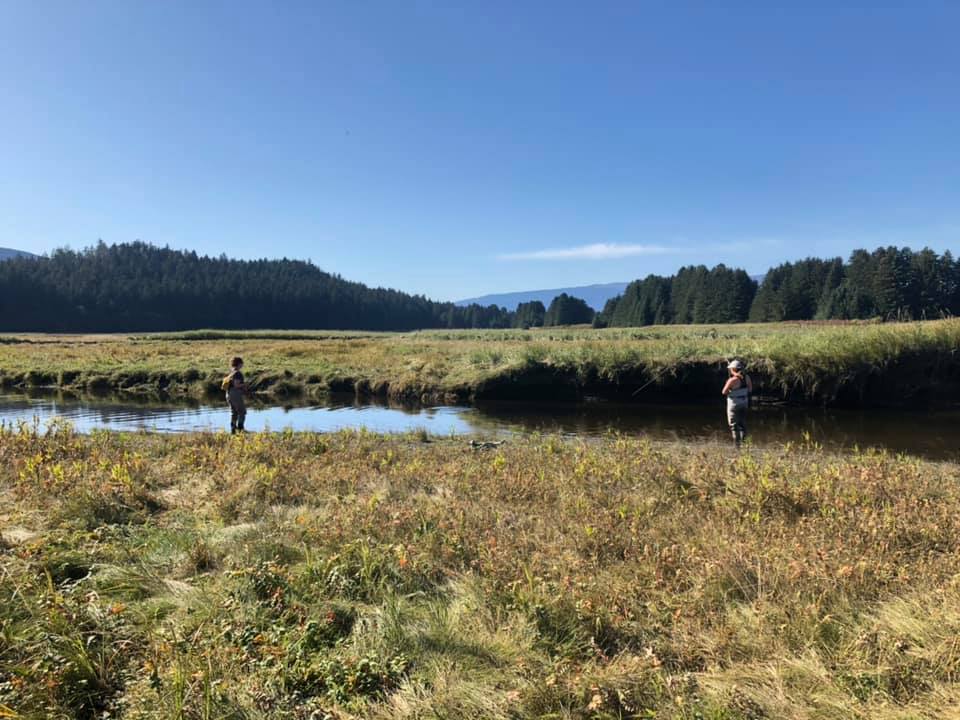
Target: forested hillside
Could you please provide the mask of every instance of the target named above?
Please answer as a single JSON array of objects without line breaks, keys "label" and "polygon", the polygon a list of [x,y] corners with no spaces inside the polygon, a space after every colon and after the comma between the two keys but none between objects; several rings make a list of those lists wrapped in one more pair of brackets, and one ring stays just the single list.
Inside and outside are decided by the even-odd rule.
[{"label": "forested hillside", "polygon": [[947,251],[942,256],[927,248],[916,253],[908,248],[886,247],[874,251],[856,250],[845,264],[841,258],[824,260],[814,258],[783,264],[770,270],[758,286],[743,270],[732,270],[722,265],[709,269],[703,266],[686,267],[669,277],[651,275],[630,284],[622,295],[609,301],[593,322],[599,326],[634,326],[656,324],[714,323],[846,319],[926,319],[960,315],[960,263]]},{"label": "forested hillside", "polygon": [[596,316],[583,300],[562,293],[546,307],[540,302],[525,303],[512,310],[496,306],[459,306],[393,290],[369,287],[320,270],[310,263],[283,259],[247,261],[202,256],[139,243],[108,246],[102,243],[83,251],[58,250],[49,257],[16,257],[0,263],[0,331],[140,332],[205,328],[241,329],[260,328],[389,330],[432,328],[496,328],[567,325],[593,322],[598,326],[637,326],[655,324],[757,322],[822,319],[921,319],[960,314],[960,264],[949,254],[892,247],[854,251],[849,260],[812,258],[778,266],[769,271],[759,286],[745,271],[722,266],[690,266],[669,277],[652,275],[631,283]]},{"label": "forested hillside", "polygon": [[460,307],[389,289],[373,288],[325,272],[308,262],[285,260],[240,261],[160,248],[140,243],[107,246],[103,243],[81,252],[59,250],[47,258],[13,258],[0,265],[0,331],[166,331],[208,327],[231,329],[257,328],[403,330],[422,328],[509,327],[512,317],[504,308],[472,306]]}]

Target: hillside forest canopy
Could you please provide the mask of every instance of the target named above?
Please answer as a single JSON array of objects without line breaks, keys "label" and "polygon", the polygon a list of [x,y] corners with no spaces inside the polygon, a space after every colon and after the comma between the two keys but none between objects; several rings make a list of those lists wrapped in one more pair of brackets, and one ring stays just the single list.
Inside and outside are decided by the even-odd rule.
[{"label": "hillside forest canopy", "polygon": [[633,282],[597,314],[581,299],[561,294],[546,307],[539,301],[523,303],[513,310],[493,305],[458,305],[390,289],[368,287],[322,270],[309,262],[293,260],[237,260],[157,247],[141,242],[111,245],[101,243],[80,251],[60,249],[45,257],[17,257],[0,262],[0,332],[124,332],[185,330],[202,328],[247,329],[255,328],[389,330],[532,327],[593,323],[595,327],[664,324],[759,322],[846,319],[921,319],[960,315],[960,263],[948,253],[893,247],[854,251],[848,260],[810,258],[773,267],[759,284],[740,268],[687,266],[671,276],[651,275]]}]

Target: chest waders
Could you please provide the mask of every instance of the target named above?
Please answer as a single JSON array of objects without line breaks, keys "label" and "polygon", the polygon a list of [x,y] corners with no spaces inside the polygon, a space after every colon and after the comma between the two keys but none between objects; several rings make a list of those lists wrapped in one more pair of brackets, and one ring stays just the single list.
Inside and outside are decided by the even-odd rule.
[{"label": "chest waders", "polygon": [[232,434],[244,432],[244,427],[246,412],[244,393],[243,387],[236,386],[243,382],[242,376],[238,373],[234,373],[231,377],[226,393],[226,399],[231,411],[231,418],[230,425]]},{"label": "chest waders", "polygon": [[749,404],[749,391],[746,385],[746,381],[742,379],[740,387],[729,391],[727,397],[727,418],[730,431],[738,449],[747,435],[746,415]]}]

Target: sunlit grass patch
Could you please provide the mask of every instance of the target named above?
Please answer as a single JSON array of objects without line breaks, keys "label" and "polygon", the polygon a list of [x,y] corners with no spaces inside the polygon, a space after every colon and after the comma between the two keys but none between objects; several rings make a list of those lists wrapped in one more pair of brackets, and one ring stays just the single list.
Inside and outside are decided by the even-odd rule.
[{"label": "sunlit grass patch", "polygon": [[[381,395],[404,401],[467,402],[495,386],[501,394],[506,384],[513,399],[524,399],[524,378],[552,373],[573,386],[632,393],[638,386],[680,392],[689,385],[722,379],[724,362],[733,357],[743,358],[765,393],[797,401],[830,402],[843,392],[848,399],[869,389],[879,378],[898,388],[886,401],[919,393],[928,402],[931,387],[953,387],[950,372],[953,354],[960,341],[960,319],[925,322],[828,324],[784,323],[703,326],[665,326],[617,329],[560,328],[483,331],[433,331],[406,333],[262,332],[201,331],[143,336],[31,336],[28,342],[0,342],[0,387],[25,388],[52,386],[88,392],[163,393],[176,396],[216,394],[230,357],[240,355],[247,359],[246,373],[252,390],[266,397],[319,396],[332,392]],[[912,377],[911,385],[899,375]]]},{"label": "sunlit grass patch", "polygon": [[26,426],[0,431],[0,491],[19,530],[0,546],[0,706],[25,717],[232,718],[374,717],[577,718],[944,718],[955,708],[960,561],[960,471],[957,466],[877,453],[832,454],[812,446],[754,449],[737,455],[724,446],[666,444],[614,434],[591,442],[545,435],[478,452],[454,440],[368,433],[162,436],[75,432]]}]

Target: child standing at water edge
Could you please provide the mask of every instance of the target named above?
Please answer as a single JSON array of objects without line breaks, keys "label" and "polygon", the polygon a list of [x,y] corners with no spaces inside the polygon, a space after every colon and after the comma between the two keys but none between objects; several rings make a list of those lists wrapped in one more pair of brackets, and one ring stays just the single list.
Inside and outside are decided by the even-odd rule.
[{"label": "child standing at water edge", "polygon": [[722,390],[722,394],[727,397],[727,414],[728,424],[737,447],[739,448],[747,434],[746,421],[746,413],[749,406],[749,396],[752,391],[752,383],[750,378],[743,370],[743,363],[735,359],[728,364],[729,377]]},{"label": "child standing at water edge", "polygon": [[231,410],[231,434],[245,432],[244,427],[246,409],[244,396],[246,391],[245,379],[242,373],[243,361],[241,357],[234,357],[231,362],[231,371],[224,379],[222,388],[226,391],[226,399]]}]

